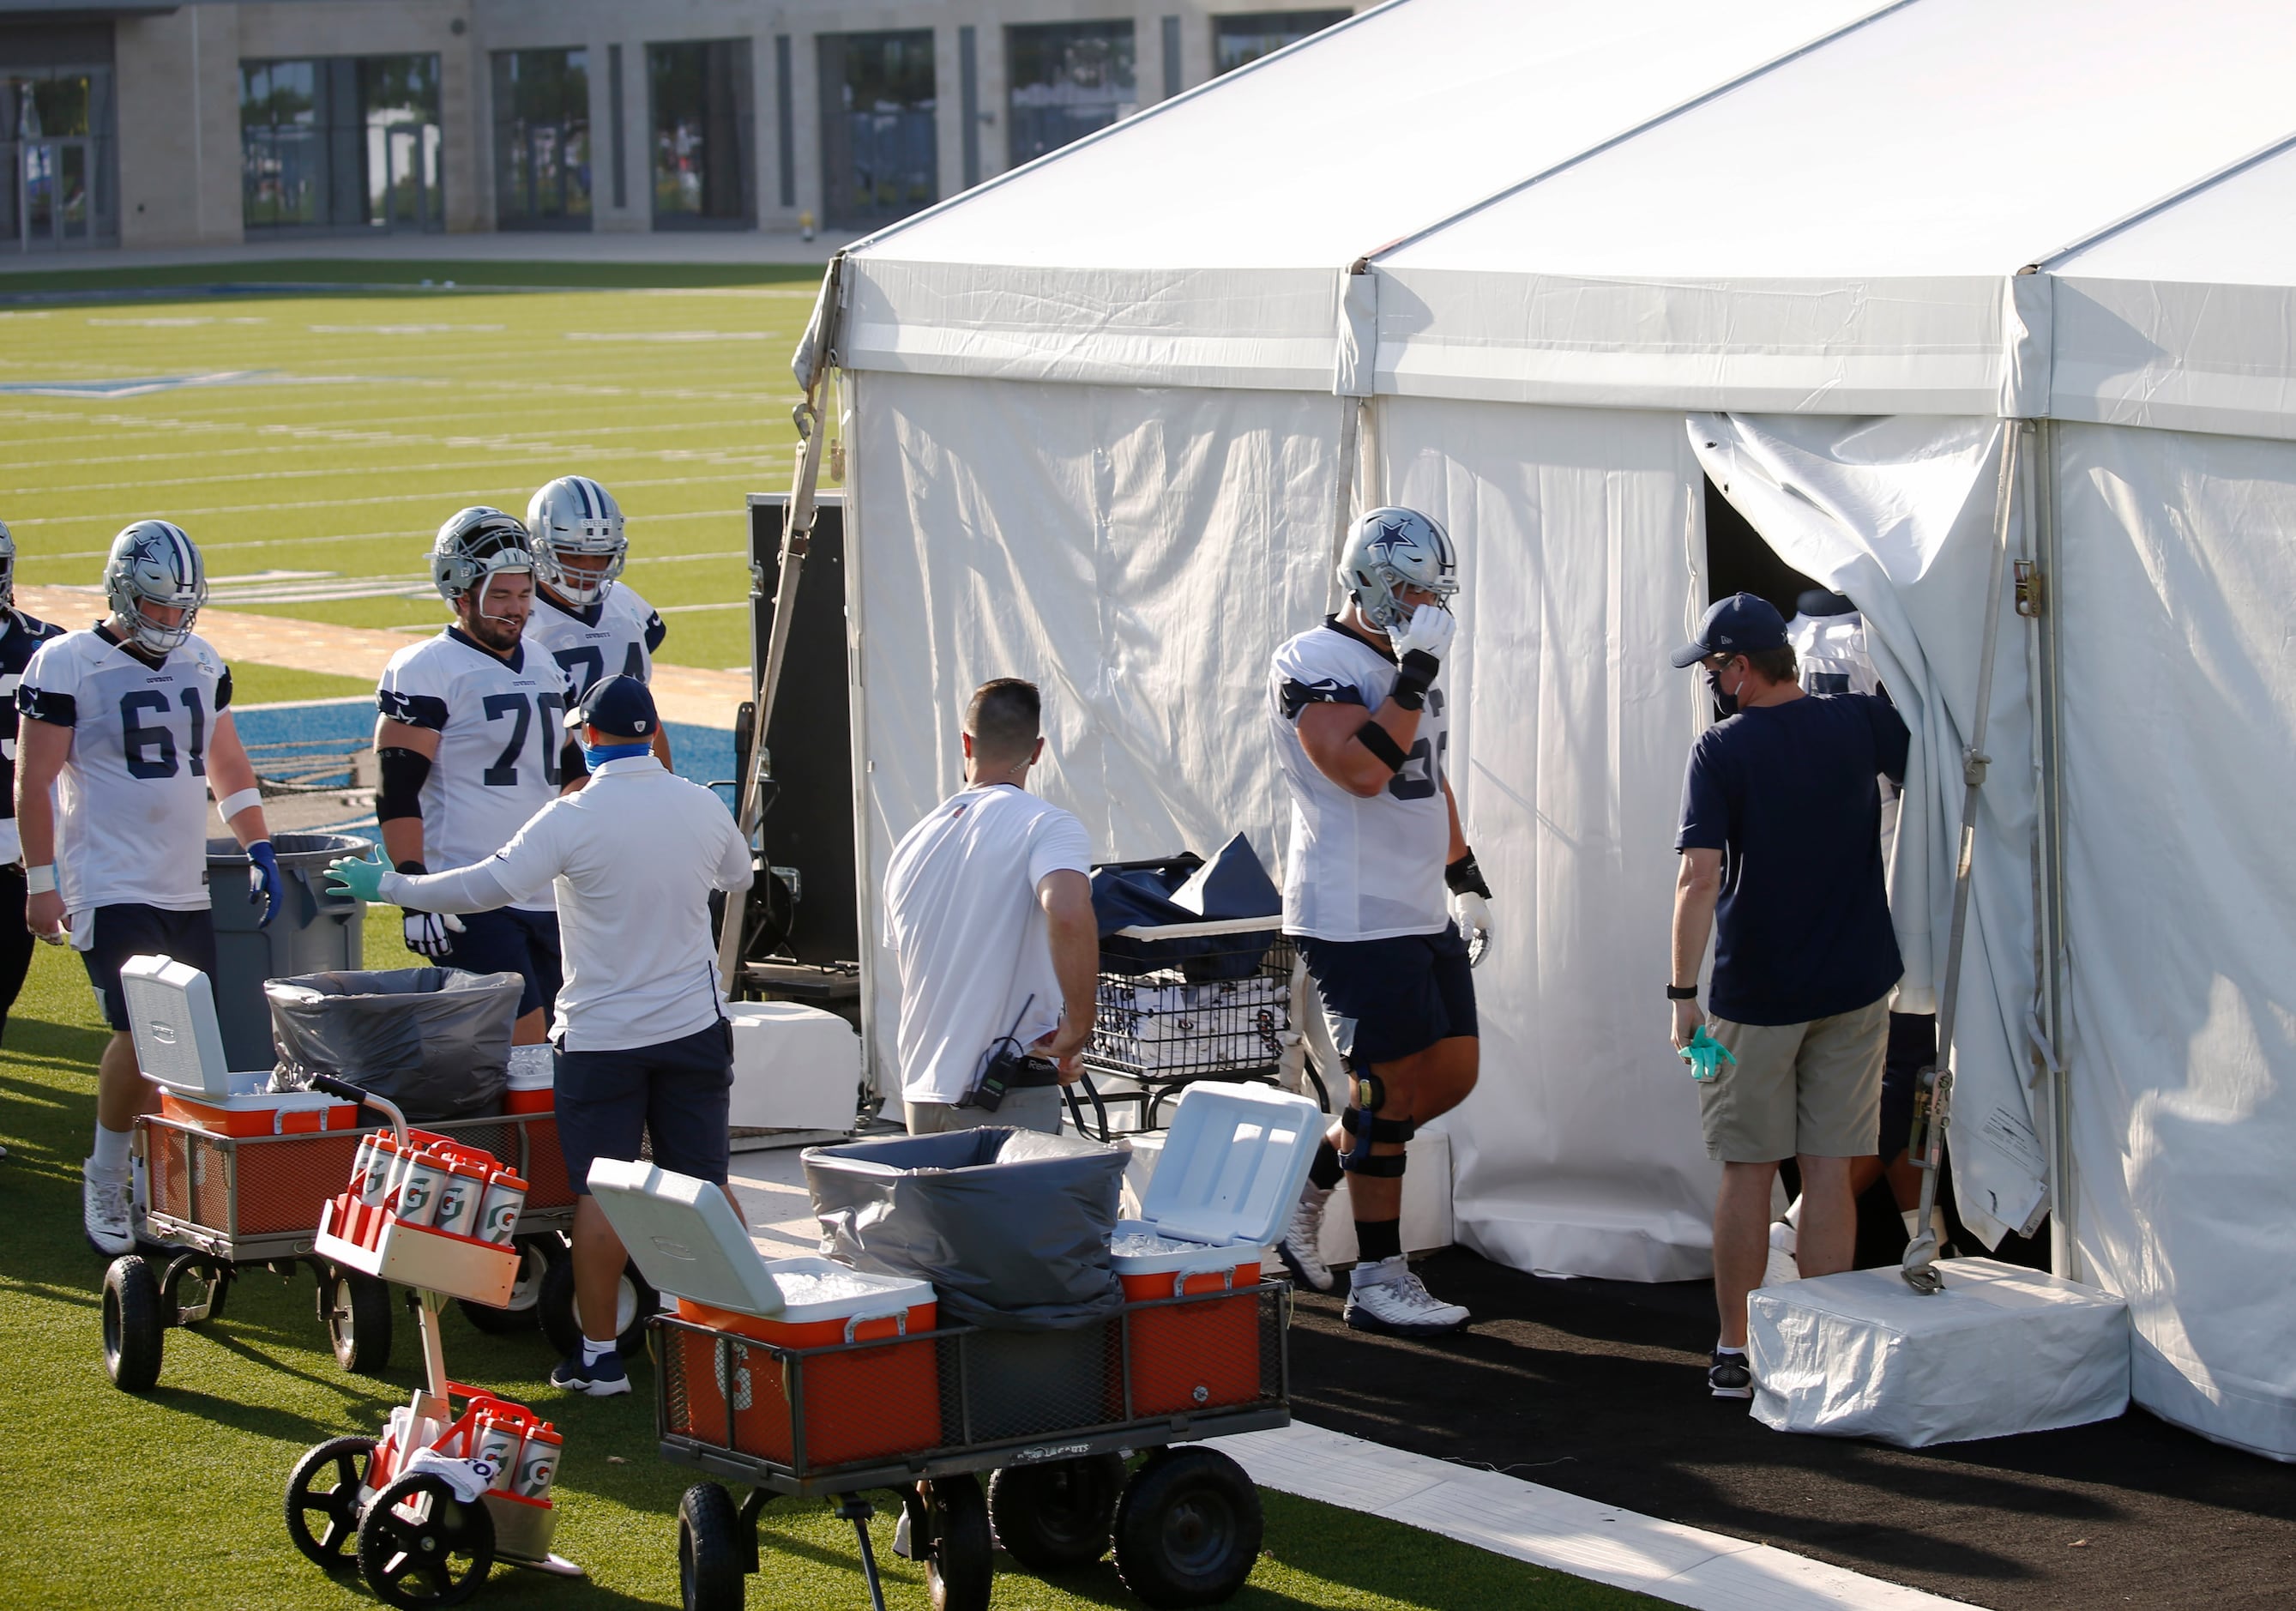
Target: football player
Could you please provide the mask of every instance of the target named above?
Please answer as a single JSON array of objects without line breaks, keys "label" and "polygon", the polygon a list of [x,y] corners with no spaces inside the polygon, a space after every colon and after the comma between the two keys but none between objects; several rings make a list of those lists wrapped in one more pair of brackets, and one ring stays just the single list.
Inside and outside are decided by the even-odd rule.
[{"label": "football player", "polygon": [[250,859],[250,895],[271,921],[282,888],[254,770],[234,731],[229,669],[192,628],[207,593],[202,559],[188,535],[169,522],[144,519],[114,538],[102,578],[111,615],[91,629],[51,637],[31,657],[17,689],[16,819],[25,866],[27,926],[41,938],[78,949],[113,1035],[100,1056],[94,1150],[84,1165],[84,1226],[91,1245],[112,1257],[134,1251],[135,1214],[130,1147],[135,1116],[154,1106],[155,1091],[141,1078],[119,978],[121,965],[136,955],[161,954],[215,975],[217,958],[206,873],[209,794]]},{"label": "football player", "polygon": [[[439,528],[430,559],[434,584],[456,617],[439,636],[400,650],[388,662],[378,690],[376,812],[387,859],[401,874],[422,875],[430,858],[453,867],[484,860],[508,842],[536,812],[586,776],[578,747],[568,740],[562,719],[570,702],[567,679],[556,664],[529,651],[521,639],[533,606],[535,561],[524,526],[506,512],[482,506],[461,510]],[[561,951],[556,913],[546,892],[531,905],[512,905],[463,916],[404,908],[404,943],[420,955],[470,972],[516,972],[523,980],[513,1042],[539,1043],[561,982]]]},{"label": "football player", "polygon": [[1321,995],[1333,1044],[1347,1064],[1349,1105],[1318,1150],[1308,1187],[1278,1252],[1296,1278],[1322,1290],[1332,1282],[1316,1251],[1324,1201],[1346,1171],[1360,1254],[1343,1314],[1350,1327],[1400,1335],[1431,1335],[1464,1326],[1468,1311],[1434,1299],[1407,1266],[1400,1242],[1401,1179],[1415,1126],[1455,1107],[1475,1086],[1479,1064],[1478,1020],[1470,968],[1488,940],[1488,890],[1463,834],[1446,767],[1449,720],[1439,677],[1456,625],[1447,603],[1457,588],[1455,555],[1445,530],[1427,515],[1392,506],[1366,514],[1350,536],[1339,571],[1347,600],[1340,613],[1282,645],[1273,660],[1270,718],[1292,810],[1283,896],[1284,931],[1295,939]]},{"label": "football player", "polygon": [[[536,564],[537,604],[526,627],[526,641],[549,655],[566,674],[578,700],[605,678],[621,674],[650,685],[652,654],[667,635],[660,616],[634,590],[618,581],[627,558],[624,519],[616,500],[598,481],[583,476],[565,476],[545,484],[529,500],[526,520]],[[666,769],[673,769],[667,732],[657,726],[652,739],[652,752]]]},{"label": "football player", "polygon": [[16,609],[12,588],[16,548],[5,523],[0,522],[0,1034],[4,1034],[6,1022],[28,971],[34,940],[29,925],[17,921],[24,908],[26,890],[20,841],[14,816],[14,777],[19,719],[15,695],[27,665],[40,645],[63,629]]}]

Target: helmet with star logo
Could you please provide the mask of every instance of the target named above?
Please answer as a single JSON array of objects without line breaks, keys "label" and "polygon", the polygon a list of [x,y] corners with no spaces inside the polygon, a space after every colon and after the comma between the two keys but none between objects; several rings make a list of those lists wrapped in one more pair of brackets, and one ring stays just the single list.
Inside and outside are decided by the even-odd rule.
[{"label": "helmet with star logo", "polygon": [[1444,528],[1431,517],[1409,509],[1391,506],[1371,510],[1359,520],[1343,551],[1339,568],[1341,587],[1354,599],[1367,622],[1382,633],[1393,634],[1413,612],[1400,596],[1406,588],[1425,589],[1445,604],[1458,588],[1456,553]]},{"label": "helmet with star logo", "polygon": [[[135,644],[152,654],[164,654],[182,645],[191,636],[195,618],[208,594],[203,562],[195,544],[179,526],[163,520],[149,519],[132,522],[114,538],[102,573],[102,584],[108,604],[115,616],[127,626]],[[175,621],[161,621],[147,612],[146,606],[168,607],[179,612]]]}]

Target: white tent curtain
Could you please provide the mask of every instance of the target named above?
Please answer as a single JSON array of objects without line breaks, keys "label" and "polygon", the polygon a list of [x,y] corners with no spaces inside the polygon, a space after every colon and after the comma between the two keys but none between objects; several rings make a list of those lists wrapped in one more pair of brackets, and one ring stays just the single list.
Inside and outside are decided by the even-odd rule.
[{"label": "white tent curtain", "polygon": [[[1342,402],[1328,395],[989,382],[872,372],[855,377],[852,629],[857,634],[867,877],[863,914],[881,948],[882,875],[897,839],[962,782],[961,714],[971,690],[993,676],[1026,677],[1042,687],[1047,755],[1030,788],[1078,814],[1103,859],[1211,850],[1243,830],[1273,870],[1285,804],[1266,732],[1267,671],[1275,645],[1323,614]],[[882,1062],[898,1004],[882,948],[871,976],[880,1077],[890,1090],[898,1074]]]},{"label": "white tent curtain", "polygon": [[[1914,734],[1891,879],[1891,906],[1906,969],[1895,1005],[1902,1012],[1933,1012],[1947,955],[1964,787],[1962,755],[1972,728],[1995,538],[1993,525],[2004,422],[1995,418],[1691,415],[1689,440],[1709,475],[1782,558],[1860,605],[1880,675]],[[2027,1023],[2036,996],[2032,860],[2038,800],[2024,621],[2002,608],[1986,750],[1994,758],[1980,797],[1955,1051],[1956,1081],[1949,1138],[1962,1218],[1990,1245],[2029,1225],[2045,1205],[2046,1163],[2033,1103]]]},{"label": "white tent curtain", "polygon": [[2065,906],[2070,965],[2070,1066],[2079,1247],[2090,1276],[2128,1299],[2136,1335],[2132,1390],[2140,1404],[2209,1436],[2286,1460],[2296,1456],[2296,867],[2287,832],[2296,771],[2296,443],[2102,426],[2056,428],[2066,837]]},{"label": "white tent curtain", "polygon": [[1496,941],[1475,975],[1481,1033],[1482,1081],[1464,1106],[1441,1122],[1452,1137],[1456,1233],[1468,1246],[1516,1268],[1649,1281],[1700,1278],[1710,1270],[1710,1209],[1718,1170],[1704,1155],[1693,1085],[1669,1045],[1660,990],[1676,862],[1670,850],[1687,750],[1698,729],[1694,681],[1667,661],[1687,630],[1701,528],[1698,476],[1676,415],[1611,413],[1384,399],[1376,425],[1388,497],[1444,519],[1461,551],[1460,646],[1446,673],[1456,701],[1450,773],[1470,839],[1495,890]]}]

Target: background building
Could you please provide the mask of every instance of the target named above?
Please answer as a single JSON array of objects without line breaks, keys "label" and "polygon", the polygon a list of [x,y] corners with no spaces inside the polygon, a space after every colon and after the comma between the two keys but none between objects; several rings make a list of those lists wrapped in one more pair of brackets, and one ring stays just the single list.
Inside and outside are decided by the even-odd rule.
[{"label": "background building", "polygon": [[216,243],[323,233],[513,229],[862,229],[903,216],[1348,16],[1346,6],[1237,10],[1187,0],[1128,11],[1116,0],[206,0],[92,4],[80,0],[0,0],[0,252]]}]

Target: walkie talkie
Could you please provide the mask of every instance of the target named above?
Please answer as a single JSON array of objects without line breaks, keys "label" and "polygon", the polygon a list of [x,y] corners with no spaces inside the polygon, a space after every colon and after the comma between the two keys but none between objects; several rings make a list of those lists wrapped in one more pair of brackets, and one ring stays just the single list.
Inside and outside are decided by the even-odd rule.
[{"label": "walkie talkie", "polygon": [[1019,1023],[1023,1021],[1034,998],[1032,992],[1025,1000],[1008,1033],[993,1043],[984,1056],[982,1068],[967,1104],[990,1113],[996,1112],[1029,1060],[1015,1039]]}]

